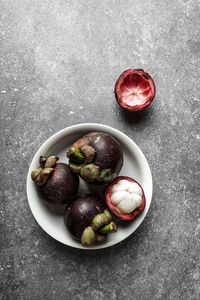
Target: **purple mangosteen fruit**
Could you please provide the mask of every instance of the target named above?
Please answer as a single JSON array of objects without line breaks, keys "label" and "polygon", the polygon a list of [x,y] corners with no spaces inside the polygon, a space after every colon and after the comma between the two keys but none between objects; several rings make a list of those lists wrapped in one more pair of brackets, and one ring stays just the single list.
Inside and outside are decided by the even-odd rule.
[{"label": "purple mangosteen fruit", "polygon": [[42,195],[43,199],[46,203],[57,205],[70,204],[72,197],[77,193],[79,185],[79,180],[78,176],[71,171],[69,165],[62,163],[57,163],[58,157],[54,156],[51,156],[47,158],[41,155],[40,160],[40,168],[33,171],[31,175],[32,179],[38,187]]},{"label": "purple mangosteen fruit", "polygon": [[116,225],[112,221],[112,217],[109,211],[106,207],[105,201],[103,201],[99,196],[89,193],[78,195],[73,199],[73,201],[67,209],[64,216],[64,222],[72,237],[80,241],[83,246],[89,246],[93,245],[97,241],[104,241],[107,233],[113,231],[113,232],[117,230]]},{"label": "purple mangosteen fruit", "polygon": [[74,173],[77,173],[87,182],[95,184],[105,184],[115,179],[118,175],[122,167],[123,163],[123,155],[121,147],[118,141],[112,136],[106,133],[100,132],[90,132],[79,139],[73,143],[71,147],[67,151],[67,156],[69,159],[69,165],[71,169]]}]

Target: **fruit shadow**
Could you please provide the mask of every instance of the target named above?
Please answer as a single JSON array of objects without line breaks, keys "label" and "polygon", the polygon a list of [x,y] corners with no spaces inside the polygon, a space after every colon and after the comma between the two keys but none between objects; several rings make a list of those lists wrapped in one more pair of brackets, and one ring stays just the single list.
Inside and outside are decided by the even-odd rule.
[{"label": "fruit shadow", "polygon": [[49,209],[50,212],[54,215],[63,216],[66,210],[67,206],[68,205],[63,205],[57,206],[49,204],[46,204],[48,209]]},{"label": "fruit shadow", "polygon": [[[49,243],[52,243],[57,254],[60,260],[65,261],[65,257],[70,257],[71,260],[76,261],[77,264],[80,265],[84,264],[85,266],[90,265],[88,266],[95,265],[103,264],[107,261],[110,267],[114,266],[120,257],[122,253],[126,253],[130,251],[130,248],[135,250],[131,250],[132,259],[136,259],[138,254],[138,250],[141,246],[142,241],[141,237],[145,229],[145,224],[141,224],[136,230],[135,232],[125,239],[117,244],[101,249],[96,249],[88,250],[87,248],[83,249],[72,248],[63,244],[62,244],[49,236],[45,238],[49,238]],[[120,226],[128,226],[128,224],[120,224]],[[90,273],[91,269],[88,269],[88,273]],[[107,257],[107,260],[104,258]]]},{"label": "fruit shadow", "polygon": [[106,185],[107,184],[103,185],[97,185],[86,183],[85,184],[85,190],[84,192],[95,194],[101,197],[101,198],[105,200],[105,195],[104,193]]},{"label": "fruit shadow", "polygon": [[46,207],[52,215],[54,215],[63,216],[65,211],[67,207],[67,205],[66,204],[62,205],[54,205],[49,203],[44,200],[44,197],[42,193],[37,189],[38,198],[40,198],[42,205],[46,206]]},{"label": "fruit shadow", "polygon": [[[85,248],[81,249],[71,247],[61,243],[50,236],[47,236],[44,232],[46,238],[49,240],[48,242],[53,245],[57,253],[59,253],[60,257],[64,257],[70,255],[70,257],[77,261],[81,260],[80,263],[87,262],[92,260],[95,264],[97,260],[99,261],[106,256],[110,257],[114,264],[115,260],[120,253],[125,250],[127,251],[130,246],[134,244],[134,251],[133,256],[137,255],[137,248],[142,241],[140,238],[143,233],[145,229],[145,222],[143,222],[133,233],[122,241],[116,244],[107,247],[102,249],[89,249]],[[126,228],[130,226],[130,222],[123,221],[113,215],[113,220],[116,224],[118,226],[122,228]]]},{"label": "fruit shadow", "polygon": [[120,108],[121,112],[120,117],[126,122],[130,124],[134,124],[138,123],[143,122],[149,119],[153,112],[153,109],[150,105],[148,108],[147,106],[144,110],[133,112],[131,112],[122,108]]}]

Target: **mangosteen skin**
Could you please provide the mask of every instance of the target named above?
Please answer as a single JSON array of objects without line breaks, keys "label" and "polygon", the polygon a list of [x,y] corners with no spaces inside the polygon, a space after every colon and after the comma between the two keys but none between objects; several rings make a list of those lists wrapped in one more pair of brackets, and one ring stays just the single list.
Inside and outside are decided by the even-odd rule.
[{"label": "mangosteen skin", "polygon": [[45,185],[39,187],[43,197],[44,201],[50,204],[58,205],[67,204],[69,205],[73,196],[77,193],[79,185],[79,178],[76,174],[72,173],[68,165],[64,163],[57,163],[53,171],[50,175]]},{"label": "mangosteen skin", "polygon": [[[156,89],[155,84],[151,76],[142,69],[128,69],[121,74],[118,79],[115,85],[115,97],[118,103],[123,109],[133,112],[142,110],[151,104],[154,99],[156,93]],[[130,99],[134,94],[138,101],[136,103],[126,100]],[[140,101],[140,96],[143,101]]]},{"label": "mangosteen skin", "polygon": [[82,233],[86,227],[90,226],[94,217],[98,214],[103,212],[106,208],[106,205],[104,201],[98,196],[91,193],[89,193],[85,194],[77,195],[76,197],[71,204],[67,209],[64,215],[64,221],[66,226],[70,233],[75,239],[80,240],[81,238]]},{"label": "mangosteen skin", "polygon": [[[101,172],[104,169],[110,168],[112,171],[118,173],[120,170],[122,166],[122,151],[120,146],[118,142],[111,136],[107,134],[103,133],[97,133],[97,135],[95,136],[90,137],[90,146],[92,147],[96,150],[96,154],[93,163],[98,166]],[[98,140],[99,137],[99,142]]]},{"label": "mangosteen skin", "polygon": [[[120,176],[115,179],[115,180],[108,184],[105,188],[105,195],[106,203],[110,211],[118,218],[124,221],[132,221],[135,217],[141,213],[142,213],[145,208],[146,204],[146,200],[145,196],[144,191],[141,185],[135,180],[134,179],[127,176]],[[111,198],[112,194],[112,190],[113,186],[119,182],[121,180],[126,180],[128,181],[137,183],[140,187],[142,191],[143,195],[142,196],[142,202],[140,206],[135,209],[135,210],[128,214],[125,214],[121,213],[119,209],[112,203]]]},{"label": "mangosteen skin", "polygon": [[123,163],[123,154],[120,143],[111,135],[103,132],[90,132],[81,138],[76,141],[71,147],[78,148],[83,145],[88,145],[92,147],[95,151],[95,155],[93,160],[94,161],[90,162],[99,168],[99,176],[103,170],[111,170],[111,176],[108,178],[103,178],[98,177],[92,181],[87,179],[87,176],[83,177],[80,171],[80,177],[87,182],[94,184],[106,184],[111,181],[115,179],[118,175],[122,167]]}]

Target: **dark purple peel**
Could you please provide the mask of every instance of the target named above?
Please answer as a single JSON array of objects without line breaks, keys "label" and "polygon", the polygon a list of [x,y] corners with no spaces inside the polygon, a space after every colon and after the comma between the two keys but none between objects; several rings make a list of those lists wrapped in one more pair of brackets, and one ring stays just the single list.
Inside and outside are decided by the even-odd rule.
[{"label": "dark purple peel", "polygon": [[64,204],[68,204],[70,203],[72,198],[76,193],[78,191],[79,181],[78,176],[71,172],[71,171],[68,165],[63,163],[58,163],[55,167],[52,173],[46,183],[46,184],[40,187],[40,190],[44,197],[45,201],[52,204],[56,204],[60,205]]},{"label": "dark purple peel", "polygon": [[55,156],[43,157],[45,156],[40,156],[39,160],[40,168],[33,170],[31,174],[31,178],[35,183],[39,190],[44,201],[49,204],[58,205],[62,205],[64,204],[69,205],[71,201],[73,196],[77,193],[79,185],[79,179],[78,175],[73,173],[68,165],[64,163],[57,163],[59,158]]},{"label": "dark purple peel", "polygon": [[120,145],[117,141],[116,139],[109,135],[104,133],[98,133],[94,136],[90,137],[90,146],[94,148],[96,151],[96,155],[93,162],[95,165],[99,166],[100,170],[101,171],[105,169],[109,169],[118,171],[121,167],[122,161],[122,151]]},{"label": "dark purple peel", "polygon": [[81,195],[77,195],[75,199],[73,201],[70,206],[66,211],[64,216],[64,220],[67,227],[69,231],[73,237],[79,240],[81,239],[81,236],[85,228],[91,225],[93,219],[97,214],[102,213],[103,213],[106,208],[105,202],[99,197],[95,195],[91,194],[83,194]]},{"label": "dark purple peel", "polygon": [[[106,133],[100,132],[91,132],[78,139],[67,151],[67,155],[69,158],[71,164],[77,164],[78,168],[80,166],[80,176],[86,181],[90,183],[97,184],[104,184],[109,182],[115,179],[118,175],[122,167],[123,163],[123,155],[121,147],[119,143],[115,138],[110,135]],[[81,151],[85,158],[84,162],[80,155]],[[76,170],[78,169],[73,168],[72,170]],[[74,159],[74,155],[76,156]]]}]

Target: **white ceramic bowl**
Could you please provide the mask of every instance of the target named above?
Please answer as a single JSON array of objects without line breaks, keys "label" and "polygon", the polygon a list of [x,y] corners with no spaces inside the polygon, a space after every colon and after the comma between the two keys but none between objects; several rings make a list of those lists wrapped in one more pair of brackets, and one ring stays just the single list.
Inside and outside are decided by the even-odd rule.
[{"label": "white ceramic bowl", "polygon": [[[27,179],[27,194],[29,205],[34,216],[39,225],[52,237],[62,243],[72,247],[83,249],[101,249],[111,246],[120,242],[132,234],[143,221],[148,211],[151,202],[153,185],[151,172],[147,161],[144,155],[137,145],[128,137],[123,133],[111,127],[100,124],[89,123],[72,126],[64,129],[51,136],[40,148],[35,155],[30,166]],[[132,221],[125,224],[126,225],[119,223],[118,232],[109,234],[107,241],[89,248],[85,248],[77,241],[72,238],[64,225],[63,216],[63,208],[58,209],[49,205],[44,204],[38,193],[37,188],[31,178],[31,171],[39,167],[39,159],[40,155],[48,156],[49,155],[55,155],[59,157],[59,162],[67,162],[66,153],[66,149],[77,139],[86,133],[92,131],[100,131],[108,133],[115,137],[120,143],[123,151],[124,159],[124,163],[121,171],[119,175],[122,175],[131,177],[140,183],[144,190],[146,198],[146,205],[145,210]],[[85,183],[81,178],[80,183],[79,192],[85,192],[90,191],[102,194],[103,189],[101,186],[97,186]]]}]

